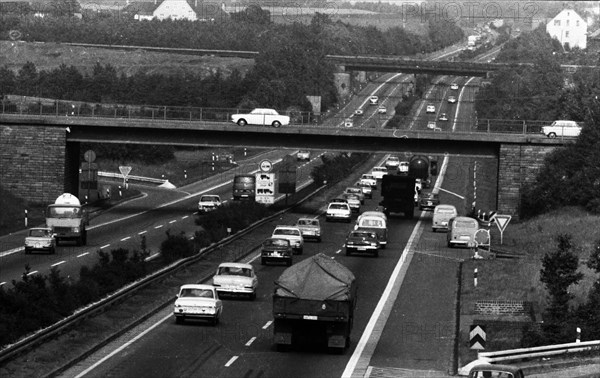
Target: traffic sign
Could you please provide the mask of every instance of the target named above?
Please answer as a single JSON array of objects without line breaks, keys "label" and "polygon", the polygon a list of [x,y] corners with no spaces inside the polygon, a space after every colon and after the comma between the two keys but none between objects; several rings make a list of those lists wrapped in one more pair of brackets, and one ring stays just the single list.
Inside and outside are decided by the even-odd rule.
[{"label": "traffic sign", "polygon": [[272,162],[269,160],[264,160],[259,163],[259,169],[263,172],[267,173],[271,171],[272,169]]},{"label": "traffic sign", "polygon": [[469,338],[470,340],[470,348],[477,350],[484,350],[486,343],[486,333],[485,326],[475,325],[471,325],[470,328]]},{"label": "traffic sign", "polygon": [[268,204],[274,204],[275,186],[275,173],[257,173],[256,178],[255,201],[259,203]]},{"label": "traffic sign", "polygon": [[130,166],[119,166],[119,170],[122,175],[123,175],[124,179],[128,176],[132,169],[132,167]]},{"label": "traffic sign", "polygon": [[96,155],[94,151],[92,150],[87,150],[84,154],[84,160],[87,162],[91,163],[95,161],[96,157]]},{"label": "traffic sign", "polygon": [[495,214],[494,219],[497,226],[500,232],[503,232],[510,221],[511,220],[511,216],[509,215],[505,215]]}]

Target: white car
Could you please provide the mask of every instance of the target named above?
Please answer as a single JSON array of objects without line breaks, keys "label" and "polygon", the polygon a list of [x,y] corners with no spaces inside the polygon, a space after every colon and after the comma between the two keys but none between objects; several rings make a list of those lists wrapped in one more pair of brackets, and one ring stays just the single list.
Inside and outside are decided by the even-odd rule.
[{"label": "white car", "polygon": [[440,121],[448,121],[448,117],[446,113],[441,113],[440,117],[439,118]]},{"label": "white car", "polygon": [[452,104],[457,102],[457,100],[455,96],[449,96],[447,100],[448,103],[452,103]]},{"label": "white car", "polygon": [[341,203],[337,202],[335,203],[329,203],[326,213],[326,221],[343,220],[350,224],[351,219],[351,210],[348,203]]},{"label": "white car", "polygon": [[353,120],[350,118],[346,118],[348,119],[345,119],[344,123],[344,127],[351,128],[349,127],[353,127]]},{"label": "white car", "polygon": [[373,175],[371,174],[363,174],[360,179],[361,181],[366,182],[374,189],[378,188],[377,187],[377,181]]},{"label": "white car", "polygon": [[271,237],[285,239],[289,240],[295,254],[302,254],[303,252],[304,240],[301,232],[298,227],[292,226],[279,225],[275,227]]},{"label": "white car", "polygon": [[198,211],[202,213],[202,212],[206,212],[214,210],[220,206],[222,205],[222,203],[219,195],[214,195],[210,194],[212,195],[202,195],[198,203]]},{"label": "white car", "polygon": [[385,163],[385,167],[388,169],[395,169],[399,167],[400,162],[399,158],[394,156],[390,156],[386,161]]},{"label": "white car", "polygon": [[361,188],[355,187],[347,187],[344,192],[344,194],[348,193],[351,194],[355,194],[358,196],[361,203],[362,205],[364,202],[365,197]]},{"label": "white car", "polygon": [[409,169],[409,162],[407,161],[403,161],[399,163],[398,171],[399,173],[403,173],[407,174]]},{"label": "white car", "polygon": [[430,129],[434,130],[438,127],[437,126],[435,121],[429,121],[427,125],[427,128]]},{"label": "white car", "polygon": [[372,96],[370,96],[369,101],[370,101],[370,105],[376,105],[378,104],[378,100],[379,100],[378,96],[374,95]]},{"label": "white car", "polygon": [[234,114],[230,117],[232,121],[240,126],[251,125],[269,125],[275,127],[279,127],[283,125],[289,125],[290,121],[290,116],[280,115],[275,109],[261,108],[257,108],[246,114]]},{"label": "white car", "polygon": [[373,168],[371,173],[375,179],[380,180],[386,175],[388,174],[388,169],[385,167],[381,166],[379,167],[375,167]]},{"label": "white car", "polygon": [[362,109],[356,109],[354,113],[354,116],[363,116],[364,112]]},{"label": "white car", "polygon": [[547,126],[543,126],[541,132],[546,136],[550,138],[563,137],[576,137],[580,135],[581,129],[577,122],[568,120],[558,120]]},{"label": "white car", "polygon": [[450,87],[451,90],[458,90],[459,88],[458,84],[456,83],[452,83]]},{"label": "white car", "polygon": [[306,150],[299,150],[297,154],[297,160],[300,161],[309,161],[310,159],[310,155],[311,155],[310,151]]},{"label": "white car", "polygon": [[243,295],[248,296],[252,299],[256,299],[256,291],[258,284],[258,279],[255,273],[253,266],[250,264],[231,262],[220,263],[212,280],[213,285],[219,294]]},{"label": "white car", "polygon": [[352,212],[360,212],[360,210],[361,202],[359,198],[356,194],[348,193],[344,193],[342,198],[346,199],[347,203],[349,206]]},{"label": "white car", "polygon": [[51,254],[55,254],[56,250],[56,240],[53,233],[51,228],[39,227],[29,229],[27,236],[25,238],[25,254],[29,254],[33,251],[45,251]]},{"label": "white car", "polygon": [[428,104],[426,108],[426,113],[435,113],[435,106],[432,104]]},{"label": "white car", "polygon": [[387,114],[387,108],[383,105],[382,105],[378,107],[377,112],[380,114]]},{"label": "white car", "polygon": [[174,315],[177,323],[180,324],[189,319],[199,319],[208,320],[214,325],[218,324],[223,308],[222,302],[219,298],[218,293],[215,287],[211,285],[201,284],[187,284],[180,287],[174,306]]},{"label": "white car", "polygon": [[368,182],[361,180],[354,185],[360,188],[365,196],[367,198],[371,199],[373,194],[372,193],[373,190],[369,182]]},{"label": "white car", "polygon": [[321,242],[321,228],[319,220],[316,218],[310,218],[304,217],[298,219],[295,226],[301,231],[302,236],[305,240],[309,239],[313,239],[317,241],[317,242]]}]

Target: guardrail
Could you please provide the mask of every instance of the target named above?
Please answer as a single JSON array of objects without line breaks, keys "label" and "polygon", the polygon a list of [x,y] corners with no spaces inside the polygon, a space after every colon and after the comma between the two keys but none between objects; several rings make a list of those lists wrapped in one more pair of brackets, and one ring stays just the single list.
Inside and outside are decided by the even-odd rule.
[{"label": "guardrail", "polygon": [[558,357],[564,357],[571,354],[585,352],[600,351],[600,340],[593,340],[595,341],[578,342],[552,345],[536,347],[514,349],[501,351],[485,352],[479,352],[477,360],[473,361],[458,370],[458,375],[467,375],[473,366],[484,363],[508,363],[528,359]]},{"label": "guardrail", "polygon": [[[137,176],[128,175],[127,178],[128,182],[130,180],[146,182],[161,184],[163,184],[169,180],[164,179],[160,179],[147,177]],[[117,173],[98,171],[98,176],[112,178],[124,179],[123,175],[121,173]]]}]

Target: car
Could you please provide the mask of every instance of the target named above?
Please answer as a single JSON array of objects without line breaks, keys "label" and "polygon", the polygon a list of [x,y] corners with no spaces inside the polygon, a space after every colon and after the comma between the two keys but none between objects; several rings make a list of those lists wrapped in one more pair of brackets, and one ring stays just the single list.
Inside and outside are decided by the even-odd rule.
[{"label": "car", "polygon": [[302,254],[303,252],[304,240],[301,232],[298,228],[294,226],[279,225],[275,227],[275,228],[271,236],[281,238],[288,239],[293,249],[295,254]]},{"label": "car", "polygon": [[382,105],[380,106],[379,106],[377,110],[378,114],[387,114],[387,110],[386,106]]},{"label": "car", "polygon": [[55,254],[56,250],[56,239],[53,233],[51,228],[41,227],[36,227],[28,230],[27,236],[25,238],[24,248],[25,254],[29,254],[33,251],[44,251],[50,254]]},{"label": "car", "polygon": [[422,191],[423,187],[423,183],[421,178],[416,178],[415,181],[415,187],[418,191],[420,193]]},{"label": "car", "polygon": [[371,174],[372,174],[375,179],[380,180],[386,175],[388,174],[388,170],[386,167],[382,166],[377,166],[379,167],[373,167]]},{"label": "car", "polygon": [[290,240],[283,238],[275,237],[271,237],[266,239],[261,246],[261,265],[265,265],[269,262],[285,262],[287,266],[291,266],[293,262],[293,249]]},{"label": "car", "polygon": [[468,375],[468,378],[486,378],[490,377],[497,378],[524,378],[525,375],[522,369],[517,366],[511,365],[496,364],[482,363],[484,364],[479,364],[471,368]]},{"label": "car", "polygon": [[373,255],[374,257],[378,257],[379,253],[380,245],[379,241],[375,232],[368,231],[362,230],[351,230],[346,238],[345,247],[346,256],[349,256],[353,253],[360,252],[369,253]]},{"label": "car", "polygon": [[356,194],[350,193],[344,193],[343,195],[347,202],[352,212],[359,212],[360,210],[361,202],[359,198]]},{"label": "car", "polygon": [[457,102],[457,100],[455,96],[449,96],[447,100],[448,103],[452,103],[453,104]]},{"label": "car", "polygon": [[350,118],[346,118],[348,119],[345,119],[344,123],[344,127],[353,127],[353,120]]},{"label": "car", "polygon": [[419,202],[419,210],[423,211],[424,210],[433,210],[440,203],[439,196],[437,193],[433,193],[429,192],[427,193],[423,193],[420,195]]},{"label": "car", "polygon": [[438,127],[437,126],[435,121],[429,121],[427,125],[427,128],[430,129],[434,130]]},{"label": "car", "polygon": [[241,114],[233,114],[230,120],[240,126],[251,125],[269,125],[275,127],[289,125],[290,121],[290,116],[280,115],[275,109],[261,108],[256,108],[249,113]]},{"label": "car", "polygon": [[448,225],[447,240],[447,244],[450,248],[458,245],[467,247],[471,246],[475,239],[475,234],[479,228],[479,223],[473,218],[461,216],[457,216],[449,220]]},{"label": "car", "polygon": [[206,195],[202,195],[198,203],[198,210],[201,214],[202,213],[214,210],[220,206],[222,205],[222,203],[219,195],[208,194]]},{"label": "car", "polygon": [[457,83],[453,83],[450,85],[450,89],[453,90],[457,90],[459,89],[459,85]]},{"label": "car", "polygon": [[400,163],[400,161],[398,157],[394,156],[391,156],[386,159],[385,166],[388,169],[397,169]]},{"label": "car", "polygon": [[220,295],[224,294],[235,295],[244,295],[254,299],[256,298],[256,292],[258,284],[258,280],[253,267],[251,264],[232,262],[224,262],[219,265],[215,274],[212,279],[212,284]]},{"label": "car", "polygon": [[345,198],[337,197],[335,198],[331,200],[330,199],[330,203],[341,203],[346,204],[348,203],[346,199]]},{"label": "car", "polygon": [[376,214],[377,215],[365,214],[363,213],[358,217],[355,225],[353,230],[359,230],[371,232],[375,233],[380,244],[380,248],[384,249],[387,244],[387,217]]},{"label": "car", "polygon": [[435,111],[435,106],[432,104],[428,104],[426,108],[426,113],[435,113],[436,109]]},{"label": "car", "polygon": [[350,224],[351,218],[351,210],[348,203],[329,203],[326,212],[326,221],[341,220],[345,221]]},{"label": "car", "polygon": [[372,95],[371,97],[370,95],[369,102],[370,100],[370,105],[377,105],[379,100],[378,96],[374,95]]},{"label": "car", "polygon": [[308,218],[304,217],[298,219],[295,225],[301,232],[302,236],[305,240],[309,239],[313,239],[317,241],[317,242],[321,242],[321,228],[319,220],[316,218]]},{"label": "car", "polygon": [[[359,199],[361,204],[364,204],[365,196],[363,193],[362,189],[357,187],[348,187],[344,190],[344,194],[347,193],[353,194],[357,195]],[[342,198],[346,198],[344,197],[342,196]]]},{"label": "car", "polygon": [[360,180],[366,182],[370,184],[373,189],[376,189],[377,187],[377,181],[373,175],[368,173],[366,174],[362,174]]},{"label": "car", "polygon": [[311,155],[310,151],[306,150],[299,150],[297,154],[297,161],[310,161],[310,157]]},{"label": "car", "polygon": [[448,121],[448,117],[446,113],[441,113],[440,117],[439,115],[439,120],[442,121]]},{"label": "car", "polygon": [[364,115],[364,111],[361,109],[356,109],[354,113],[354,116],[362,116]]},{"label": "car", "polygon": [[409,162],[407,161],[401,161],[399,164],[398,168],[398,172],[402,174],[408,174],[409,166]]},{"label": "car", "polygon": [[575,137],[579,136],[581,131],[581,127],[577,122],[568,120],[558,120],[547,126],[543,126],[541,132],[549,138],[564,137]]},{"label": "car", "polygon": [[214,325],[218,324],[221,315],[223,310],[223,305],[216,289],[213,285],[201,284],[186,284],[181,286],[174,304],[174,314],[176,323],[180,324],[189,319],[197,319],[208,320]]},{"label": "car", "polygon": [[360,180],[354,185],[360,188],[362,188],[361,189],[365,197],[371,199],[373,195],[372,192],[373,190],[370,184],[370,183],[367,182],[363,180]]},{"label": "car", "polygon": [[387,217],[383,211],[375,210],[371,211],[365,211],[362,213],[360,215],[357,219],[357,222],[355,223],[359,224],[361,219],[361,217],[374,216],[379,217],[383,219],[387,222]]},{"label": "car", "polygon": [[435,207],[433,211],[432,224],[432,231],[436,232],[437,230],[448,231],[448,223],[450,219],[455,217],[458,215],[456,207],[452,205],[444,204],[440,204]]}]

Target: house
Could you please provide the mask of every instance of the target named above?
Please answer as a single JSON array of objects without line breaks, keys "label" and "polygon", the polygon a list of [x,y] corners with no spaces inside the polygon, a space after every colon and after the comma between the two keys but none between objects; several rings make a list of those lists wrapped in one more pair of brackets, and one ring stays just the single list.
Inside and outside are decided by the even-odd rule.
[{"label": "house", "polygon": [[169,19],[176,20],[204,21],[215,17],[220,12],[220,8],[213,3],[204,4],[201,0],[156,0],[148,2],[133,2],[128,4],[124,7],[123,11],[133,15],[133,18],[137,20],[150,20],[154,19],[163,20]]},{"label": "house", "polygon": [[546,28],[547,33],[553,38],[557,39],[564,47],[586,49],[587,45],[587,22],[572,9],[563,9],[560,13],[547,23]]}]

